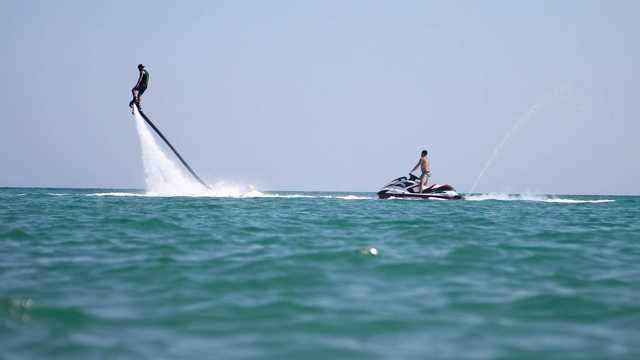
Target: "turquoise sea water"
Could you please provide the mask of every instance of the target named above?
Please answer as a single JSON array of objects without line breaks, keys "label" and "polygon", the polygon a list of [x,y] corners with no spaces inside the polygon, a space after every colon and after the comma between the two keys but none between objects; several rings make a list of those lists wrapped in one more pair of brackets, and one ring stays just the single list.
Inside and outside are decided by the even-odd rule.
[{"label": "turquoise sea water", "polygon": [[640,359],[640,197],[590,196],[472,196],[466,201],[380,200],[372,193],[260,193],[256,196],[152,196],[142,191],[94,189],[44,189],[0,188],[0,359]]}]

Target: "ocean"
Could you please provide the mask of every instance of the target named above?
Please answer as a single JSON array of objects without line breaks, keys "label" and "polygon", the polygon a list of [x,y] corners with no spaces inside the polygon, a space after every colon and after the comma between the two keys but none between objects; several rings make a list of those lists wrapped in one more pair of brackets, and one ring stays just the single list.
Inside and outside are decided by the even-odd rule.
[{"label": "ocean", "polygon": [[375,193],[284,192],[264,191],[231,182],[217,182],[208,190],[186,173],[136,112],[134,116],[139,137],[146,185],[145,190],[97,189],[0,188],[0,359],[515,359],[640,359],[640,196],[577,196],[474,194],[461,201],[377,199]]},{"label": "ocean", "polygon": [[640,197],[599,196],[473,195],[462,201],[379,199],[372,193],[276,192],[245,191],[227,196],[158,195],[149,190],[0,188],[0,359],[639,359],[640,351]]}]

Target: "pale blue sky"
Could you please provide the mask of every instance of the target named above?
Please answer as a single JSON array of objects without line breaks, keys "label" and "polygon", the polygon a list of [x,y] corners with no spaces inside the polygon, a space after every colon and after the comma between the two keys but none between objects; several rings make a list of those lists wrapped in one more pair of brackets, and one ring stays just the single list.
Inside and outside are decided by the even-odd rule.
[{"label": "pale blue sky", "polygon": [[376,191],[391,179],[406,174],[418,160],[421,149],[429,150],[434,183],[449,183],[462,193],[469,192],[496,148],[508,136],[475,188],[475,192],[566,194],[640,194],[640,121],[640,1],[299,1],[51,1],[7,0],[0,2],[0,99],[0,186],[57,187],[144,188],[140,143],[128,105],[137,77],[137,63],[144,63],[152,76],[143,100],[144,110],[204,180],[226,179],[240,183],[253,183],[261,190]]}]

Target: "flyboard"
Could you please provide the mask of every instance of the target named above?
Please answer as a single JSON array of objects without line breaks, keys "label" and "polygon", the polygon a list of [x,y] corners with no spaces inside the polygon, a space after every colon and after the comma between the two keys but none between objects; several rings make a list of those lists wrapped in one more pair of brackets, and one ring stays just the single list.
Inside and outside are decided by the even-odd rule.
[{"label": "flyboard", "polygon": [[169,141],[147,116],[141,110],[137,103],[134,103],[135,107],[133,111],[134,115],[136,110],[148,124],[162,139],[169,147],[178,158],[185,167],[198,182],[208,189],[212,188],[200,178],[192,169],[186,161],[173,146]]}]

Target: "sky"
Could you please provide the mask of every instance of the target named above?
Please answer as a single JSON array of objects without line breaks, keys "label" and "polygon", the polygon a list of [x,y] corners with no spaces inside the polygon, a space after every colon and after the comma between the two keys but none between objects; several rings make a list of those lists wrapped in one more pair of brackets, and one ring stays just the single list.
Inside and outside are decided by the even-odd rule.
[{"label": "sky", "polygon": [[418,161],[421,149],[429,150],[433,183],[448,183],[460,192],[561,194],[640,195],[640,21],[640,1],[576,1],[562,0],[502,1],[305,0],[203,1],[70,1],[3,0],[0,7],[0,187],[37,187],[145,189],[140,140],[128,104],[138,76],[137,65],[143,63],[150,74],[149,88],[143,97],[143,110],[203,179],[255,184],[259,190],[375,192],[392,179],[406,175]]}]

